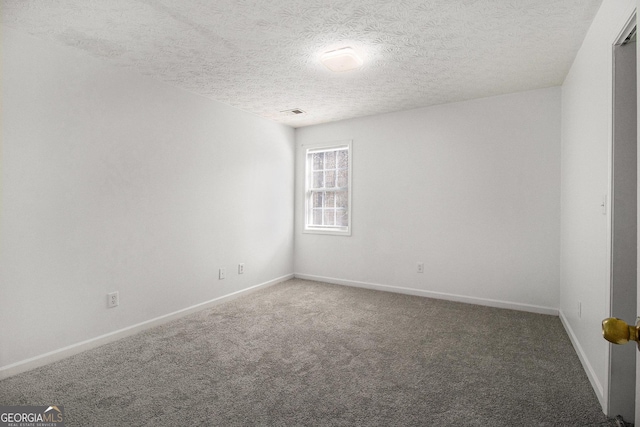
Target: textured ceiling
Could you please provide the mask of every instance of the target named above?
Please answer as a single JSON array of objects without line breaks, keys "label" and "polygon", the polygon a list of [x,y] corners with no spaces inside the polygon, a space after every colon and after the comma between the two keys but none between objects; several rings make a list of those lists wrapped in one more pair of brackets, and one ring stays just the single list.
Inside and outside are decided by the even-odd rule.
[{"label": "textured ceiling", "polygon": [[[255,114],[296,127],[361,116],[414,108],[552,86],[561,84],[601,3],[595,0],[268,0],[2,0],[2,24],[84,51],[90,55]],[[320,53],[350,45],[364,58],[365,64],[360,70],[333,74],[317,61]],[[301,108],[306,114],[292,116],[280,111]]]}]

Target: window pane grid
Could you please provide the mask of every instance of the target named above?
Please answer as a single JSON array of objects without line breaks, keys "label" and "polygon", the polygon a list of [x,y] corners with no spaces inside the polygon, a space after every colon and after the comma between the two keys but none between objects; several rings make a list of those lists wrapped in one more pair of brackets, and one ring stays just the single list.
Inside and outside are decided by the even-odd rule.
[{"label": "window pane grid", "polygon": [[346,209],[342,208],[314,208],[312,215],[313,222],[312,226],[323,227],[332,227],[336,226],[341,227],[347,226],[348,222],[348,215]]},{"label": "window pane grid", "polygon": [[348,214],[347,191],[335,191],[329,190],[317,191],[311,190],[310,194],[312,213],[310,220],[312,226],[338,226],[342,227],[348,225]]},{"label": "window pane grid", "polygon": [[331,230],[349,231],[349,208],[348,204],[349,186],[349,147],[340,147],[335,149],[320,149],[307,152],[308,165],[307,210],[307,227],[324,228]]}]

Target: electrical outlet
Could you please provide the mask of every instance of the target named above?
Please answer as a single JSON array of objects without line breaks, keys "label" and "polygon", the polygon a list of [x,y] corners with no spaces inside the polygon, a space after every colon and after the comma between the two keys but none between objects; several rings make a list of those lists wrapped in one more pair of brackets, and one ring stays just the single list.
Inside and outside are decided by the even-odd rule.
[{"label": "electrical outlet", "polygon": [[219,280],[221,280],[225,279],[226,275],[225,270],[224,268],[220,268],[219,271]]},{"label": "electrical outlet", "polygon": [[244,272],[244,263],[239,263],[238,266],[238,274],[243,274]]},{"label": "electrical outlet", "polygon": [[417,262],[417,272],[420,273],[424,273],[424,264],[423,262],[419,262],[418,264]]},{"label": "electrical outlet", "polygon": [[112,308],[118,306],[119,304],[119,292],[114,292],[107,294],[108,300],[108,308]]}]

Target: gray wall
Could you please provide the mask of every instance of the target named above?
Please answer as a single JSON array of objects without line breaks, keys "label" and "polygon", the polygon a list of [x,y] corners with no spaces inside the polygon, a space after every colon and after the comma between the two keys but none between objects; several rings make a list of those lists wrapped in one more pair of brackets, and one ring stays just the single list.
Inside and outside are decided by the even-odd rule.
[{"label": "gray wall", "polygon": [[[548,313],[557,313],[559,293],[560,173],[560,87],[539,90],[301,128],[297,130],[295,266],[296,275],[341,283]],[[304,144],[353,139],[353,196],[351,237],[303,234]],[[417,262],[424,262],[425,273],[416,273]]]},{"label": "gray wall", "polygon": [[[127,71],[116,69],[76,51],[45,43],[4,26],[2,41],[2,199],[0,221],[0,368],[135,325],[243,289],[292,274],[293,229],[294,130]],[[120,307],[108,310],[106,294],[114,290],[120,293]],[[227,279],[218,281],[218,267],[226,267]],[[245,262],[245,274],[237,275],[237,263]]]},{"label": "gray wall", "polygon": [[603,407],[606,413],[608,408],[609,364],[609,344],[601,337],[601,321],[610,315],[610,215],[604,215],[601,205],[606,195],[608,214],[610,201],[612,133],[612,71],[613,67],[612,46],[637,5],[635,0],[619,1],[604,1],[562,86],[562,139],[561,264],[560,315]]}]

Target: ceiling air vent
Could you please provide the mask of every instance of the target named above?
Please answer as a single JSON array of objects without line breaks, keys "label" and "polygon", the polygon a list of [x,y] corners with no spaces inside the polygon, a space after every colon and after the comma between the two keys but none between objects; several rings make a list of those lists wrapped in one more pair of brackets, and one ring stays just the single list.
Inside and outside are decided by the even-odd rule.
[{"label": "ceiling air vent", "polygon": [[306,112],[302,110],[297,108],[295,109],[294,109],[282,111],[280,112],[289,115],[298,115],[303,114]]}]

